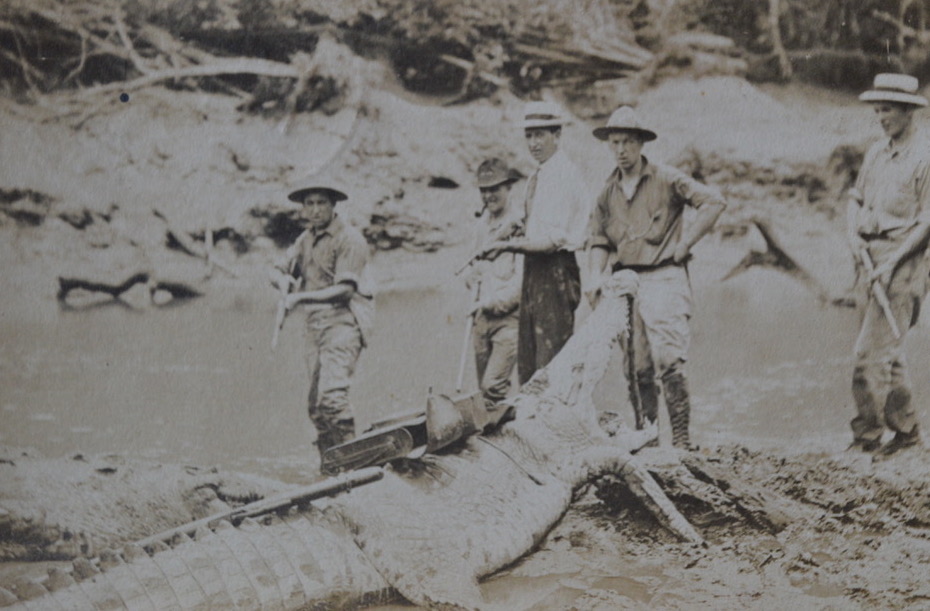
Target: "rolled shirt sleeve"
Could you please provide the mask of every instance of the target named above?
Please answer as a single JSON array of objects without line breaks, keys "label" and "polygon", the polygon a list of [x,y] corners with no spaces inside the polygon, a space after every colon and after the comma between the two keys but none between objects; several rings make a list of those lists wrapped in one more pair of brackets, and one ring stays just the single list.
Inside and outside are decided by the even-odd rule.
[{"label": "rolled shirt sleeve", "polygon": [[930,223],[930,159],[925,159],[919,166],[916,175],[915,185],[918,208],[916,220],[920,223]]},{"label": "rolled shirt sleeve", "polygon": [[588,248],[599,247],[612,250],[613,247],[605,229],[608,218],[607,209],[607,199],[606,188],[598,197],[590,216],[587,228],[587,238],[586,245]]},{"label": "rolled shirt sleeve", "polygon": [[362,240],[354,239],[353,235],[347,233],[342,236],[336,252],[336,260],[333,279],[333,284],[351,283],[357,290],[361,282],[362,275],[368,259],[368,245]]},{"label": "rolled shirt sleeve", "polygon": [[725,201],[720,191],[717,189],[704,184],[676,169],[673,170],[672,183],[673,189],[677,196],[681,198],[695,208],[699,209],[708,203],[716,205],[725,206]]}]

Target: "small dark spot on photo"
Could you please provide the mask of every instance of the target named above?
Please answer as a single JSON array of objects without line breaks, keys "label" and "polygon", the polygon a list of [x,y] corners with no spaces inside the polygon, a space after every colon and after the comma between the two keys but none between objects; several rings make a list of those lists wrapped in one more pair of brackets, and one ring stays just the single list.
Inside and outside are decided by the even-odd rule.
[{"label": "small dark spot on photo", "polygon": [[128,102],[130,98],[129,94],[124,92],[125,93],[121,93],[119,97],[120,101],[124,103]]}]

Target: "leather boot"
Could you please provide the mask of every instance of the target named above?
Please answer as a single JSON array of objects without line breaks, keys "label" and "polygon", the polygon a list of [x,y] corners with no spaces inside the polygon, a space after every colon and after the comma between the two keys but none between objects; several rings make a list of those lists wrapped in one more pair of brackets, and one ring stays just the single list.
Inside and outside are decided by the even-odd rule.
[{"label": "leather boot", "polygon": [[333,423],[317,423],[318,436],[315,443],[319,452],[321,463],[323,456],[328,449],[354,439],[355,433],[354,419],[353,418],[339,420]]},{"label": "leather boot", "polygon": [[668,409],[672,432],[672,442],[674,447],[687,450],[691,450],[689,429],[690,419],[690,404],[686,378],[682,372],[674,369],[666,373],[662,379],[666,405]]},{"label": "leather boot", "polygon": [[[655,378],[653,369],[637,373],[637,389],[639,397],[641,411],[644,426],[651,426],[656,423],[658,415],[658,396],[659,390]],[[645,444],[644,447],[658,447],[658,438],[656,437]]]},{"label": "leather boot", "polygon": [[653,372],[649,370],[648,375],[640,373],[637,377],[637,382],[642,412],[646,425],[650,425],[655,423],[657,419],[658,409],[658,388],[656,384]]}]

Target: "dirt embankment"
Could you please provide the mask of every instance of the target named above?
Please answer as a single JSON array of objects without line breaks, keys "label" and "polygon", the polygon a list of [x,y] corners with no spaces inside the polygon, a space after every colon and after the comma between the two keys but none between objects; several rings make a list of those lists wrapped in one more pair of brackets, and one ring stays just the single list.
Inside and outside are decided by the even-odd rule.
[{"label": "dirt embankment", "polygon": [[[62,122],[43,122],[20,112],[4,114],[3,146],[0,216],[5,283],[34,298],[67,300],[89,287],[95,297],[123,296],[136,305],[264,285],[267,266],[296,233],[286,206],[287,187],[318,170],[349,188],[353,198],[339,212],[364,231],[378,253],[374,262],[385,285],[435,283],[457,267],[479,202],[471,177],[483,157],[502,156],[527,174],[532,168],[517,128],[522,102],[505,94],[450,108],[401,91],[375,62],[355,58],[364,92],[335,115],[305,114],[285,126],[278,120],[240,114],[233,99],[209,94],[147,89],[134,94],[129,102],[88,119],[76,132]],[[630,89],[613,97],[637,103],[646,121],[657,129],[661,138],[647,148],[646,155],[676,164],[724,190],[732,206],[720,226],[728,237],[745,235],[746,219],[758,213],[781,224],[783,232],[798,234],[797,215],[811,213],[809,227],[833,225],[838,197],[857,168],[860,153],[871,132],[867,113],[848,99],[798,87],[759,89],[736,77],[674,78],[655,88]],[[601,117],[567,126],[563,138],[569,153],[581,164],[594,192],[611,168],[606,151],[589,133]],[[65,284],[71,278],[98,285]]]}]

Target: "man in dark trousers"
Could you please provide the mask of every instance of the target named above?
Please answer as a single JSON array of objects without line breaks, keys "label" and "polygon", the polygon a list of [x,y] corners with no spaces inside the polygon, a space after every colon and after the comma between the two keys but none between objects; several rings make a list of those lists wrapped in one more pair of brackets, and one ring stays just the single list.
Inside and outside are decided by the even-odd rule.
[{"label": "man in dark trousers", "polygon": [[[643,144],[657,138],[656,132],[643,126],[632,107],[624,106],[613,112],[605,127],[594,129],[594,136],[607,143],[616,165],[597,200],[591,219],[590,236],[592,275],[601,279],[591,283],[598,286],[609,274],[608,261],[611,254],[615,262],[611,271],[627,268],[638,273],[640,286],[636,297],[633,329],[636,382],[645,419],[654,423],[657,418],[656,375],[661,381],[671,424],[673,446],[685,449],[690,447],[690,403],[685,367],[690,339],[691,289],[686,265],[692,248],[714,225],[726,205],[720,193],[672,167],[649,161],[642,153]],[[686,229],[683,222],[684,206],[693,206],[697,211],[694,221]]]},{"label": "man in dark trousers", "polygon": [[[873,144],[866,154],[848,204],[848,238],[855,262],[867,279],[871,291],[855,348],[856,362],[851,385],[857,412],[851,423],[854,439],[850,448],[888,456],[919,445],[921,436],[911,400],[911,386],[904,354],[904,342],[907,331],[916,323],[928,285],[928,239],[930,235],[930,138],[914,124],[914,111],[928,105],[928,100],[918,94],[918,79],[904,74],[880,74],[875,77],[873,89],[862,94],[859,99],[871,104],[886,136]],[[881,446],[885,425],[895,433],[892,440]]]},{"label": "man in dark trousers", "polygon": [[492,259],[502,252],[524,254],[518,345],[518,377],[520,384],[527,382],[537,370],[547,365],[573,334],[576,307],[580,304],[581,280],[577,254],[583,247],[590,206],[585,184],[578,168],[560,148],[561,129],[567,122],[561,107],[549,102],[529,102],[526,107],[522,125],[528,149],[538,164],[537,168],[528,180],[524,197],[525,234],[521,237],[493,243],[483,251],[482,256]]},{"label": "man in dark trousers", "polygon": [[310,381],[308,412],[318,434],[316,443],[321,456],[328,448],[354,438],[355,433],[353,413],[348,400],[349,389],[357,360],[365,342],[373,308],[372,298],[365,287],[363,277],[369,254],[369,246],[359,231],[343,222],[335,213],[336,204],[348,198],[344,192],[321,182],[314,182],[290,192],[289,199],[300,204],[299,218],[306,228],[287,252],[286,259],[278,266],[280,282],[294,283],[297,288],[286,296],[286,309],[304,309],[306,316],[306,359]]}]

